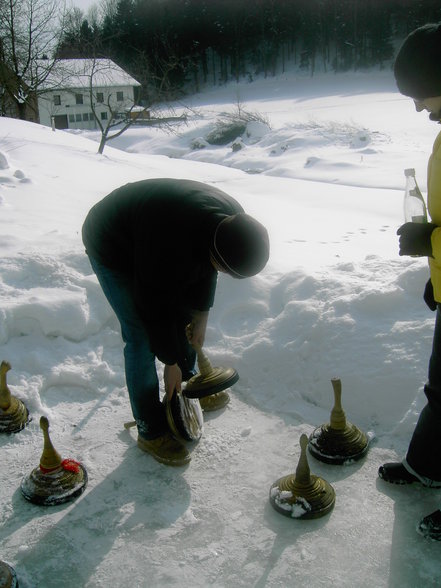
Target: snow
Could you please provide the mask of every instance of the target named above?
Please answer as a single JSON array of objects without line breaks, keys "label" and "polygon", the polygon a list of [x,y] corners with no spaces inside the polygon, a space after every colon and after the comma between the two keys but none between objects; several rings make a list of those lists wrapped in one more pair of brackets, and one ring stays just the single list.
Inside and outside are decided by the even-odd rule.
[{"label": "snow", "polygon": [[[92,76],[95,88],[112,87],[141,86],[141,84],[110,59],[101,58],[93,59],[78,59],[58,59],[42,85],[49,90],[58,89],[89,89]],[[46,62],[42,61],[42,67],[46,67]]]},{"label": "snow", "polygon": [[[302,76],[294,74],[222,87],[191,98],[192,116],[172,134],[153,127],[131,128],[97,155],[97,134],[59,131],[7,118],[0,118],[0,357],[13,365],[7,379],[11,392],[26,403],[34,420],[21,432],[0,438],[1,460],[0,558],[15,567],[21,588],[171,587],[328,587],[335,584],[348,588],[441,586],[440,545],[416,534],[418,520],[441,506],[439,490],[389,486],[376,477],[379,464],[403,457],[424,399],[423,388],[431,346],[434,318],[421,299],[428,272],[426,259],[399,258],[396,230],[401,223],[405,168],[414,167],[422,191],[426,189],[426,164],[438,127],[396,91],[390,70],[361,74]],[[91,271],[80,237],[82,221],[90,207],[117,186],[140,179],[166,176],[202,180],[228,192],[269,229],[272,251],[267,268],[253,279],[236,281],[222,274],[208,327],[205,351],[213,365],[233,366],[241,377],[230,391],[231,403],[219,413],[204,413],[204,432],[199,442],[190,445],[193,460],[186,468],[169,468],[137,449],[135,430],[122,426],[132,419],[124,380],[121,331]],[[333,401],[331,378],[342,378],[342,403],[348,419],[373,438],[364,459],[344,466],[328,465],[308,456],[311,472],[329,482],[336,492],[335,508],[325,517],[306,521],[280,515],[268,501],[273,482],[295,471],[300,455],[299,438],[328,421]],[[79,460],[88,471],[88,487],[74,502],[45,508],[24,500],[19,485],[39,463],[43,444],[40,416],[49,418],[51,439],[62,457]],[[241,149],[233,152],[231,145],[214,147],[203,141],[221,112],[232,112],[239,101],[245,109],[264,114],[270,125],[250,124]],[[203,148],[191,148],[198,137]]]}]

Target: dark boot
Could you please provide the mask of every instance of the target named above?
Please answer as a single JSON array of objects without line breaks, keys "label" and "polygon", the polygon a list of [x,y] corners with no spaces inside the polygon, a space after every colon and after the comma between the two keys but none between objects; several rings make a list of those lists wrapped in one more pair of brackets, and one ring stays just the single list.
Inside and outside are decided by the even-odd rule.
[{"label": "dark boot", "polygon": [[384,464],[379,468],[378,473],[379,477],[387,482],[400,485],[409,484],[415,483],[422,484],[420,480],[415,476],[408,471],[401,462],[397,463],[392,462]]},{"label": "dark boot", "polygon": [[436,488],[441,488],[441,481],[437,480],[432,480],[423,476],[419,477],[409,472],[403,463],[397,463],[393,462],[381,465],[378,472],[380,478],[390,483],[405,485],[415,483],[425,487]]},{"label": "dark boot", "polygon": [[441,541],[441,510],[437,510],[432,513],[421,520],[417,527],[417,531],[425,537],[434,540]]}]

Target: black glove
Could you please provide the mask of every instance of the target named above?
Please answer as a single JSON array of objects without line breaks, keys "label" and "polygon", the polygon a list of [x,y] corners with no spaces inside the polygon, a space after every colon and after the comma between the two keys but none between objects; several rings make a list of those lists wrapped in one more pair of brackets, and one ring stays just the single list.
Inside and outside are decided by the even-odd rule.
[{"label": "black glove", "polygon": [[399,255],[411,255],[432,257],[431,235],[433,231],[438,226],[432,223],[416,223],[408,222],[399,227],[396,234],[400,236],[399,243]]},{"label": "black glove", "polygon": [[430,309],[430,310],[435,311],[437,307],[437,304],[434,298],[433,287],[431,280],[429,279],[427,283],[426,284],[423,297],[425,302]]}]

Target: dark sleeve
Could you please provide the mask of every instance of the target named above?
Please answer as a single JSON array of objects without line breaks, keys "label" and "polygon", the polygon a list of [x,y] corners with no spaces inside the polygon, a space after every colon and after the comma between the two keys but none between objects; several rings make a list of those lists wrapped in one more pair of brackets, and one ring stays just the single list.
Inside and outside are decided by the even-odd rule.
[{"label": "dark sleeve", "polygon": [[[163,292],[163,296],[151,298],[148,294],[148,290],[138,291],[135,296],[135,300],[144,325],[149,335],[153,352],[162,363],[169,365],[181,362],[186,350],[182,349],[182,337],[185,327],[191,320],[191,310],[209,310],[213,304],[216,286],[217,274],[213,273],[193,287],[193,292],[189,292],[184,301],[170,298]],[[182,316],[187,312],[187,323],[182,323]]]},{"label": "dark sleeve", "polygon": [[197,262],[183,246],[179,253],[167,251],[164,246],[161,256],[148,259],[147,255],[142,254],[135,260],[134,285],[135,302],[143,323],[149,335],[153,352],[160,361],[169,365],[180,362],[185,354],[182,343],[185,326],[191,321],[191,310],[209,310],[213,304],[217,281],[217,273],[211,266]]},{"label": "dark sleeve", "polygon": [[197,284],[190,286],[187,297],[187,303],[188,307],[194,310],[207,311],[213,306],[214,302],[218,273],[214,271],[208,273],[199,280]]},{"label": "dark sleeve", "polygon": [[160,322],[154,321],[148,321],[145,325],[149,334],[153,352],[158,359],[163,363],[167,365],[172,365],[179,362],[181,354],[178,333],[178,326],[175,322],[165,320]]},{"label": "dark sleeve", "polygon": [[178,337],[174,311],[175,303],[171,287],[167,280],[167,275],[163,272],[164,266],[157,260],[149,260],[148,266],[145,262],[142,268],[135,264],[134,281],[134,295],[135,303],[144,326],[149,336],[153,352],[159,360],[165,364],[172,365],[178,361]]}]

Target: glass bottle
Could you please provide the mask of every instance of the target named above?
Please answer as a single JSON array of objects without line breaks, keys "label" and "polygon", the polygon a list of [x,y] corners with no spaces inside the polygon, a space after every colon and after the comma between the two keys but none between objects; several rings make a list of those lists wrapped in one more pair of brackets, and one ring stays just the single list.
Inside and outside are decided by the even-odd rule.
[{"label": "glass bottle", "polygon": [[404,199],[404,212],[405,222],[414,222],[423,223],[428,221],[426,204],[416,181],[415,174],[415,169],[411,168],[412,169],[405,169],[404,171],[406,178],[406,183]]}]

